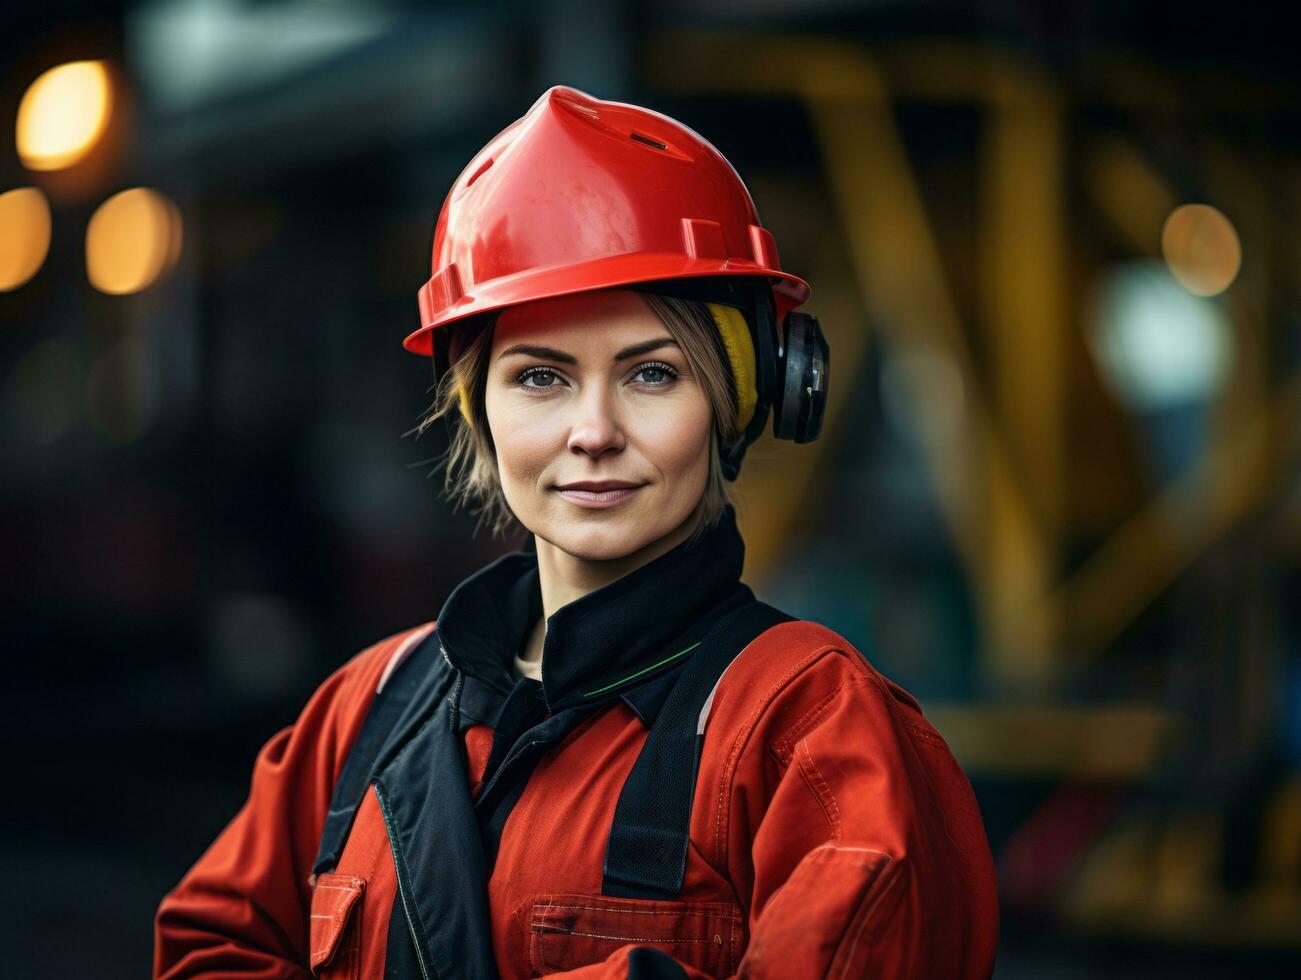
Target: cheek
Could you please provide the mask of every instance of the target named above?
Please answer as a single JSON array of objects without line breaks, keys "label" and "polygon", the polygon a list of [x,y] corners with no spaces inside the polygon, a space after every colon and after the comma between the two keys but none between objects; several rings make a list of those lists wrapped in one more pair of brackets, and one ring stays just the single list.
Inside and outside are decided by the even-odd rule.
[{"label": "cheek", "polygon": [[703,394],[696,392],[692,397],[672,406],[664,405],[664,411],[642,413],[639,417],[642,447],[655,465],[666,474],[687,474],[702,463],[709,447],[712,413]]},{"label": "cheek", "polygon": [[531,406],[519,399],[505,398],[494,398],[490,391],[485,402],[485,409],[496,449],[499,468],[503,475],[517,477],[540,471],[555,454],[556,426],[554,420],[546,413],[533,410]]}]

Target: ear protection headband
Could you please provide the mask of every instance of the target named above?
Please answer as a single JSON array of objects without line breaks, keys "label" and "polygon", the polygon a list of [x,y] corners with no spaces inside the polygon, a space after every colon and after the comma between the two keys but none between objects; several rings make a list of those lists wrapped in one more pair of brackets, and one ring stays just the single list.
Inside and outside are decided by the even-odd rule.
[{"label": "ear protection headband", "polygon": [[[813,442],[820,435],[829,380],[829,347],[815,315],[790,311],[779,328],[775,321],[770,288],[767,281],[750,278],[699,277],[634,284],[622,287],[701,301],[709,308],[731,368],[738,404],[738,428],[743,432],[733,445],[724,448],[722,456],[723,472],[728,481],[736,480],[747,446],[761,435],[772,409],[774,437],[801,443]],[[433,331],[433,365],[436,385],[454,363],[472,332],[453,328]],[[473,425],[467,393],[460,389],[460,411],[467,425]],[[455,333],[459,342],[453,352],[450,337]]]}]

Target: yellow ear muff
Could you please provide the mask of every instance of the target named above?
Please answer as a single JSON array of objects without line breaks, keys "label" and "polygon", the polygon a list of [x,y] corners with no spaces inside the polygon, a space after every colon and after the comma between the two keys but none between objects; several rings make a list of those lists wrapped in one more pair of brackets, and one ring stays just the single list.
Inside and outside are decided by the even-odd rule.
[{"label": "yellow ear muff", "polygon": [[706,303],[716,323],[731,365],[738,398],[738,429],[744,431],[752,420],[757,402],[756,361],[753,343],[745,317],[739,309],[725,304]]}]

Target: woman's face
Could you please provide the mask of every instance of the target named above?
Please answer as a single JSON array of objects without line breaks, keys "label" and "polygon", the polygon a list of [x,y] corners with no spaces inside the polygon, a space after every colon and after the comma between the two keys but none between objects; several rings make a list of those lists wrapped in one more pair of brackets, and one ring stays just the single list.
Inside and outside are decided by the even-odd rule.
[{"label": "woman's face", "polygon": [[485,406],[505,498],[519,521],[536,535],[573,556],[591,561],[623,558],[679,528],[700,502],[707,482],[712,420],[710,404],[671,334],[637,292],[606,290],[542,300],[506,309],[498,319],[493,335],[485,394]]}]

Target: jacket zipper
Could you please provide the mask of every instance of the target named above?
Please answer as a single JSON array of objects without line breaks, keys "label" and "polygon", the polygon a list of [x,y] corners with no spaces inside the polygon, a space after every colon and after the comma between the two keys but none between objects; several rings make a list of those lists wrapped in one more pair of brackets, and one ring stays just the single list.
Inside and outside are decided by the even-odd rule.
[{"label": "jacket zipper", "polygon": [[[378,783],[373,784],[394,859],[398,893],[408,925],[423,980],[430,980],[430,969],[425,960],[421,939],[415,921],[411,901],[409,897],[410,885],[404,860],[398,845],[394,825],[392,821],[388,802],[383,791]],[[438,980],[439,975],[435,969],[433,973],[434,980]]]},{"label": "jacket zipper", "polygon": [[537,745],[544,744],[544,740],[534,739],[522,745],[517,744],[501,763],[486,785],[481,787],[477,799],[481,801],[487,799],[492,790],[510,766],[524,754]]}]

